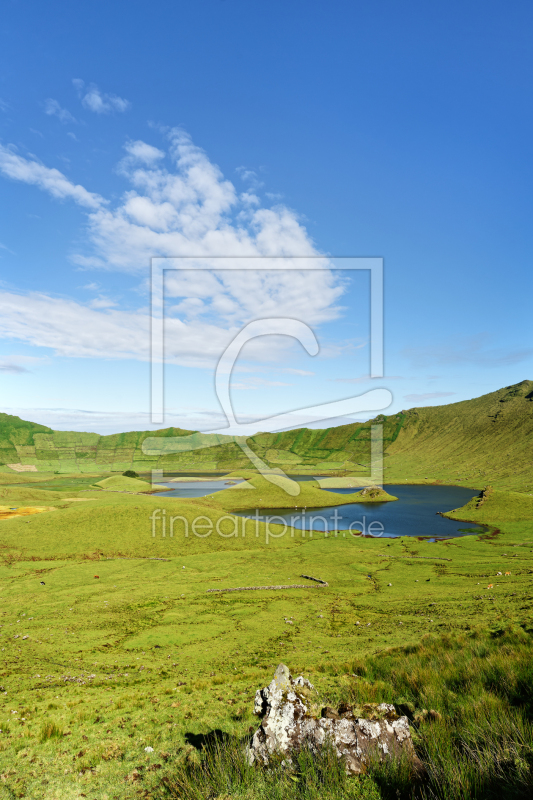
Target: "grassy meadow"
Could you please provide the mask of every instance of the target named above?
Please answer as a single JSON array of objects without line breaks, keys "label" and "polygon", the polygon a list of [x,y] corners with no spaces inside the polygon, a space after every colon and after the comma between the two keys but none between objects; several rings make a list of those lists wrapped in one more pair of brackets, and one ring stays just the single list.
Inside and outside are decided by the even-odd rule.
[{"label": "grassy meadow", "polygon": [[[0,520],[0,798],[79,798],[284,798],[490,797],[527,797],[532,785],[531,612],[533,601],[533,497],[495,491],[478,507],[475,500],[454,514],[498,527],[492,533],[433,543],[411,538],[379,540],[288,531],[230,515],[222,497],[256,494],[236,487],[205,498],[183,499],[94,489],[95,476],[26,476],[0,484],[2,506],[52,510]],[[405,703],[413,719],[418,752],[428,770],[423,781],[413,781],[408,765],[374,766],[362,779],[346,779],[327,753],[318,761],[303,755],[296,775],[249,770],[242,757],[242,742],[258,722],[252,715],[254,692],[269,682],[279,661],[310,678],[319,692],[317,703],[384,701]],[[211,589],[303,583],[303,573],[329,582],[328,587],[219,593]],[[424,718],[423,708],[439,712],[441,719]],[[205,527],[193,534],[194,520],[201,518]]]}]

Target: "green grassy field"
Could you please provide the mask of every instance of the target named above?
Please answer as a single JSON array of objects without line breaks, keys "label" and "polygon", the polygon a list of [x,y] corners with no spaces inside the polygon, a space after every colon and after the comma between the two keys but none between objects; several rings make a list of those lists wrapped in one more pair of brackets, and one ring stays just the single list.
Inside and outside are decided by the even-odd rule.
[{"label": "green grassy field", "polygon": [[[483,675],[480,640],[501,660],[500,642],[506,641],[508,668],[531,654],[533,586],[533,497],[498,491],[455,512],[456,517],[495,525],[500,532],[434,543],[409,538],[382,540],[292,532],[231,516],[220,496],[250,496],[259,490],[231,488],[208,498],[186,499],[96,491],[80,479],[59,476],[44,483],[0,484],[3,505],[54,506],[54,511],[0,521],[0,730],[0,798],[26,797],[65,800],[82,796],[98,799],[152,797],[251,798],[276,797],[387,798],[387,784],[377,767],[366,778],[345,783],[330,765],[323,781],[308,764],[296,780],[244,773],[237,744],[257,722],[251,715],[255,690],[267,684],[280,660],[313,680],[325,705],[361,692],[362,699],[409,700],[417,709],[430,705],[447,717],[445,727],[420,728],[419,751],[435,768],[434,785],[453,786],[442,797],[458,797],[457,780],[476,781],[473,764],[461,762],[459,777],[445,774],[434,753],[440,742],[454,764],[454,730],[469,730],[466,709],[474,677],[465,677],[465,664],[476,657]],[[522,744],[512,786],[527,785],[531,717],[518,694],[503,699],[488,682],[475,690],[492,715],[479,712],[479,736],[498,713],[521,725]],[[208,589],[302,583],[303,573],[329,582],[328,587],[220,593]],[[202,746],[219,729],[229,746],[209,768]],[[438,689],[438,657],[450,674],[448,685],[457,698]],[[233,775],[231,787],[216,782],[209,769]],[[407,797],[401,774],[386,779]],[[499,788],[497,775],[483,778]]]}]

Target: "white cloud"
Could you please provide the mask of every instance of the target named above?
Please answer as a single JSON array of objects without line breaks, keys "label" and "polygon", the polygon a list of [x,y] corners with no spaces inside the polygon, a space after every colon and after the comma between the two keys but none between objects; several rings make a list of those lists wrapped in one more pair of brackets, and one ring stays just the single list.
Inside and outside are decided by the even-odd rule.
[{"label": "white cloud", "polygon": [[115,311],[103,312],[69,300],[54,298],[41,294],[22,295],[0,291],[0,337],[19,340],[28,344],[53,349],[58,355],[85,357],[113,357],[146,359],[148,354],[148,321],[145,314]]},{"label": "white cloud", "polygon": [[290,368],[283,368],[283,370],[281,371],[299,376],[313,376],[316,374],[313,372],[300,369]]},{"label": "white cloud", "polygon": [[[344,289],[325,256],[320,254],[295,212],[280,204],[272,208],[254,207],[242,202],[235,187],[181,129],[166,131],[171,168],[163,166],[163,151],[142,141],[128,141],[125,146],[126,155],[119,163],[118,172],[130,183],[126,191],[114,205],[68,180],[63,174],[17,154],[12,148],[0,148],[0,171],[12,179],[32,183],[56,197],[69,197],[87,209],[87,233],[92,250],[74,255],[72,260],[83,269],[109,269],[147,277],[152,256],[180,257],[173,265],[188,268],[168,271],[166,280],[167,326],[173,362],[210,367],[242,325],[254,319],[287,317],[315,325],[338,318],[342,309],[337,305]],[[5,307],[15,337],[54,349],[60,354],[90,357],[147,358],[148,320],[144,312],[124,312],[111,307],[107,298],[96,300],[91,307],[67,300],[34,295],[24,299],[14,294],[13,307]],[[245,346],[246,356],[272,363],[293,347],[292,339],[268,336]],[[236,269],[217,271],[220,256],[233,256]],[[321,356],[338,356],[344,349],[330,344],[321,350]],[[9,335],[9,324],[2,320],[4,336]]]},{"label": "white cloud", "polygon": [[99,195],[87,191],[83,186],[74,184],[62,173],[58,169],[46,167],[35,160],[25,158],[17,154],[13,147],[6,147],[0,144],[0,172],[11,179],[35,185],[47,191],[53,196],[60,199],[70,198],[80,205],[92,209],[99,208],[104,201]]},{"label": "white cloud", "polygon": [[414,402],[423,401],[434,399],[438,398],[447,397],[457,394],[456,392],[431,392],[433,393],[410,394],[404,396],[404,399]]},{"label": "white cloud", "polygon": [[[55,298],[42,294],[23,295],[0,291],[0,338],[18,340],[30,345],[52,349],[57,356],[150,361],[150,318],[147,310],[125,311],[114,308],[106,298],[86,305],[69,299]],[[240,330],[236,327],[227,327],[193,320],[186,323],[176,318],[168,318],[165,323],[165,347],[166,363],[184,366],[213,369],[221,354]],[[290,350],[292,340],[283,337],[263,336],[247,345],[246,356],[253,361],[277,361],[284,358]]]},{"label": "white cloud", "polygon": [[159,149],[151,145],[140,140],[126,142],[125,146],[128,156],[131,161],[139,161],[150,165],[165,157],[165,153]]},{"label": "white cloud", "polygon": [[[209,266],[216,270],[217,257],[232,255],[241,270],[220,272],[215,277],[204,271],[195,275],[181,271],[168,272],[167,291],[169,298],[201,297],[204,301],[203,313],[223,316],[232,324],[262,316],[292,316],[312,324],[336,318],[340,312],[335,302],[344,291],[328,267],[328,259],[320,257],[307,232],[293,211],[283,206],[272,208],[252,208],[242,202],[232,184],[183,131],[175,129],[168,133],[174,169],[169,171],[160,165],[162,151],[138,141],[126,144],[127,155],[119,164],[120,171],[132,185],[115,208],[101,208],[89,216],[89,230],[97,261],[87,261],[88,256],[75,257],[76,263],[89,266],[103,265],[128,272],[146,272],[153,256],[195,256],[201,258],[201,266]],[[176,266],[194,268],[200,264],[197,257],[186,262],[182,259]],[[277,270],[269,272],[258,272],[258,266]],[[285,256],[284,262],[270,257]],[[304,258],[292,259],[293,254]]]},{"label": "white cloud", "polygon": [[56,116],[63,123],[74,123],[77,121],[74,117],[68,110],[61,107],[57,100],[50,98],[44,101],[44,113],[51,116]]},{"label": "white cloud", "polygon": [[527,347],[508,350],[498,347],[490,347],[495,338],[489,333],[483,332],[476,335],[467,337],[456,336],[443,343],[426,346],[405,348],[402,354],[408,357],[413,365],[421,368],[447,364],[473,364],[489,367],[509,366],[525,361],[533,356],[533,348]]},{"label": "white cloud", "polygon": [[86,85],[81,79],[74,79],[73,84],[77,90],[83,106],[92,111],[99,114],[106,114],[115,111],[124,112],[132,105],[129,101],[116,95],[101,92],[95,84]]},{"label": "white cloud", "polygon": [[243,381],[231,383],[231,388],[239,390],[255,390],[263,388],[276,387],[287,387],[292,385],[292,384],[279,381],[273,381],[254,377]]},{"label": "white cloud", "polygon": [[100,309],[112,308],[117,306],[117,303],[104,295],[100,295],[100,296],[92,300],[89,304],[91,308]]},{"label": "white cloud", "polygon": [[241,193],[240,198],[241,202],[247,205],[253,206],[258,206],[260,203],[259,197],[255,194],[247,192],[243,192],[245,193]]},{"label": "white cloud", "polygon": [[242,166],[236,169],[236,171],[243,182],[248,183],[253,190],[257,190],[263,187],[264,183],[258,179],[257,173],[253,170]]},{"label": "white cloud", "polygon": [[[335,382],[347,383],[354,384],[359,384],[377,380],[369,375],[364,375],[359,377],[347,378],[341,378],[329,379]],[[377,379],[383,381],[402,380],[406,379],[402,376],[383,376],[383,378]]]}]

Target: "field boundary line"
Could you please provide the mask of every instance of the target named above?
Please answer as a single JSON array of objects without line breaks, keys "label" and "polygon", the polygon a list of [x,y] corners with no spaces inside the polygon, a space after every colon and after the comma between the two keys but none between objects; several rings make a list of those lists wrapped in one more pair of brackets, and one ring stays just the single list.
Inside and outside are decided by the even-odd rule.
[{"label": "field boundary line", "polygon": [[276,590],[302,588],[307,589],[324,588],[329,586],[328,582],[324,581],[320,579],[305,575],[299,576],[315,582],[318,585],[312,586],[305,584],[278,585],[256,586],[219,589],[213,589],[205,590],[209,593],[216,593],[245,591],[266,590]]},{"label": "field boundary line", "polygon": [[443,560],[451,562],[453,560],[450,558],[426,556],[428,557],[420,556],[411,556],[405,555],[397,556],[393,556],[386,554],[377,554],[378,557],[384,557],[392,559],[402,558],[409,559],[418,559],[439,560]]}]

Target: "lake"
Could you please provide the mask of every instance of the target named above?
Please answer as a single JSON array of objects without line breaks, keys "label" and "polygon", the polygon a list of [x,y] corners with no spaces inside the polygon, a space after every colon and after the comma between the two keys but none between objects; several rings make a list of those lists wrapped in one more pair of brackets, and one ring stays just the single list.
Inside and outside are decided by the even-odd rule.
[{"label": "lake", "polygon": [[[269,518],[273,523],[285,523],[299,529],[323,531],[334,531],[336,522],[337,530],[361,530],[366,535],[382,538],[394,538],[404,536],[426,538],[432,540],[443,538],[454,538],[488,532],[489,528],[473,523],[455,521],[441,517],[437,513],[451,510],[462,506],[477,494],[476,490],[453,486],[403,485],[385,485],[387,493],[398,497],[398,501],[383,503],[361,503],[307,510],[303,521],[302,515],[292,509],[260,509],[259,519]],[[334,493],[347,494],[358,490],[350,489],[330,489]],[[239,516],[255,518],[255,514],[239,512]]]}]

